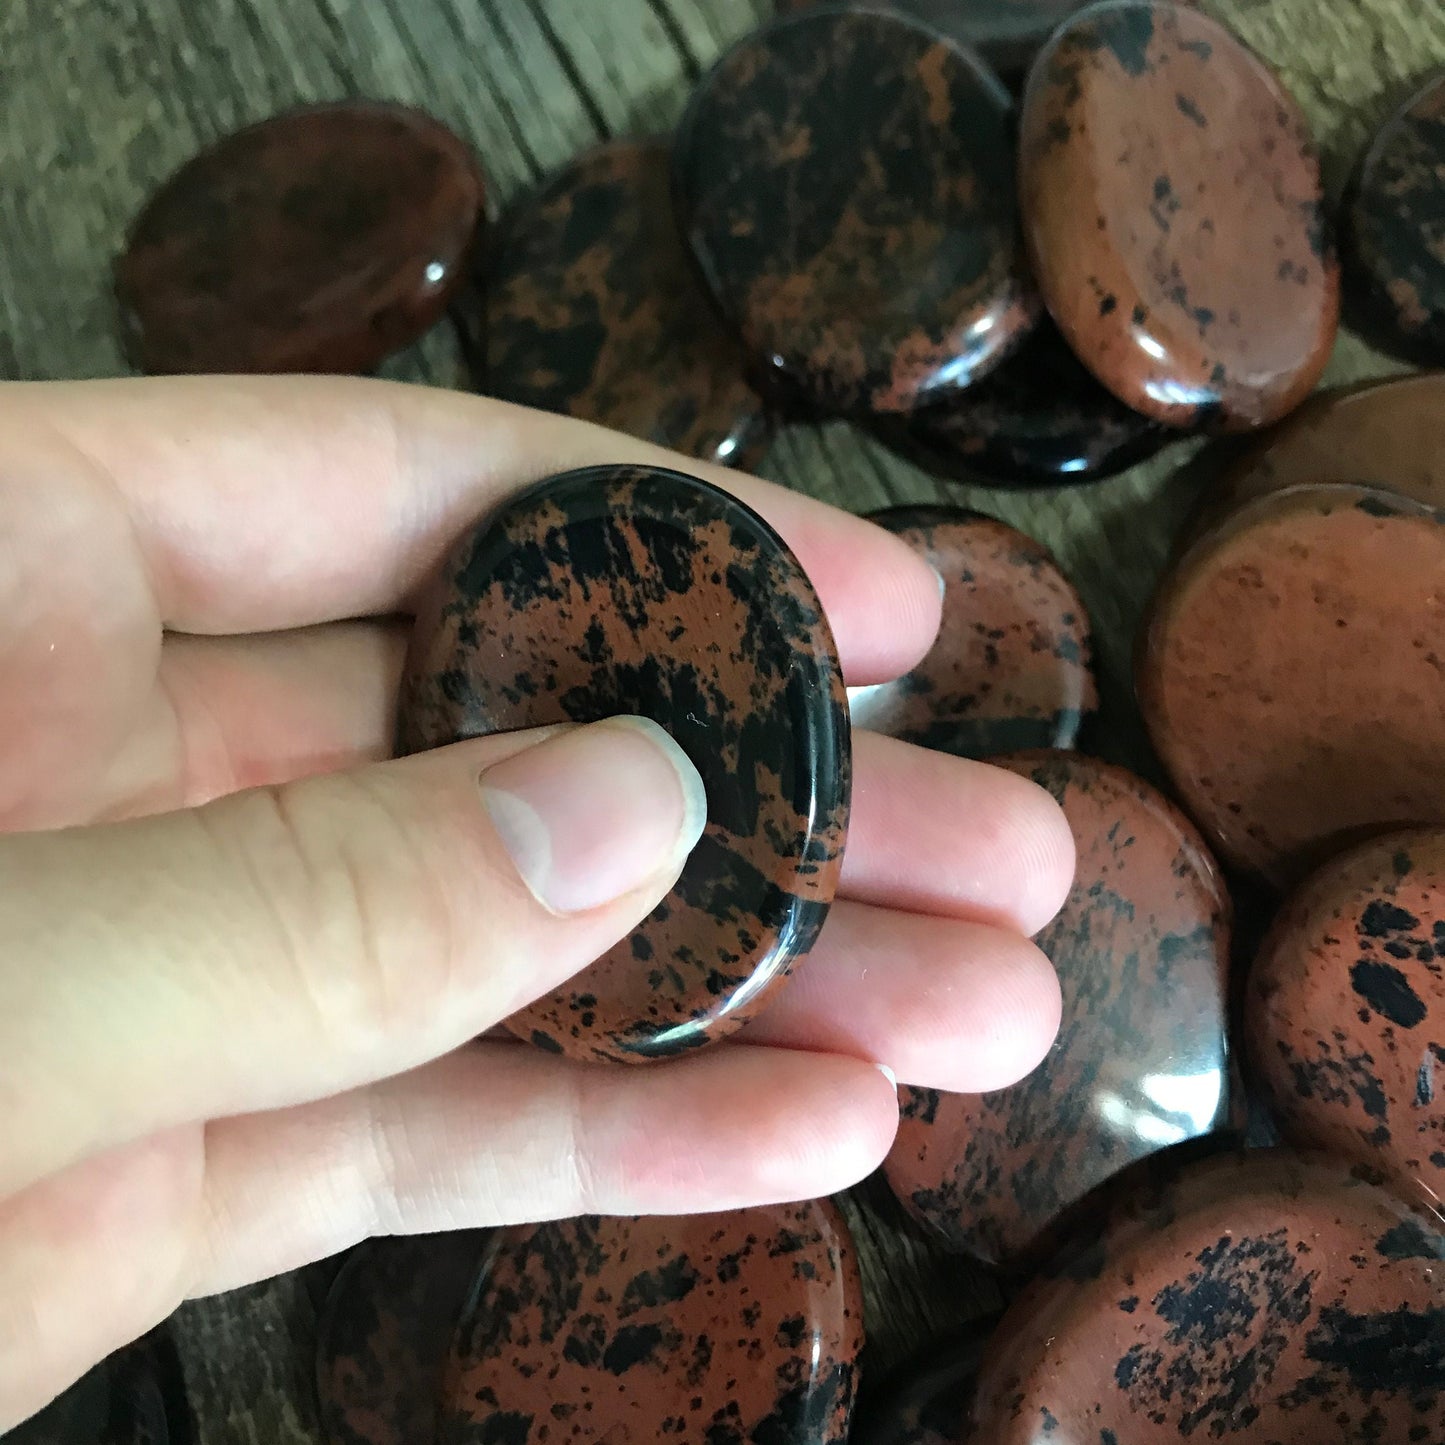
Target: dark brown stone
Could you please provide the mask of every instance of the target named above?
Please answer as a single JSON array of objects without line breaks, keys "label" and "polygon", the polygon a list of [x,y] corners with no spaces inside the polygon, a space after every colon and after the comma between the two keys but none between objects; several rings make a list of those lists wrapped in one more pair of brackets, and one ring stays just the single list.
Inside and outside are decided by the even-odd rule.
[{"label": "dark brown stone", "polygon": [[656,143],[621,141],[596,148],[571,163],[506,216],[485,264],[485,366],[480,388],[505,400],[582,418],[710,462],[747,467],[759,460],[771,430],[761,400],[745,379],[742,354],[704,294],[671,212],[668,148]]},{"label": "dark brown stone", "polygon": [[1032,1284],[1011,1304],[985,1355],[967,1445],[1042,1445],[1053,1441],[1108,1445],[1173,1445],[1182,1440],[1233,1442],[1237,1445],[1318,1445],[1322,1442],[1432,1442],[1445,1438],[1445,1242],[1439,1221],[1332,1160],[1305,1160],[1281,1151],[1258,1151],[1197,1162],[1166,1185],[1135,1193],[1100,1235],[1082,1241],[1072,1265]]},{"label": "dark brown stone", "polygon": [[559,992],[521,1011],[507,1026],[542,1047],[583,1058],[641,1062],[724,1038],[757,1013],[797,959],[807,955],[826,916],[841,867],[850,800],[851,758],[846,693],[830,629],[811,584],[775,532],[732,495],[689,476],[652,468],[600,467],[552,478],[511,501],[459,541],[420,608],[402,687],[398,745],[405,754],[495,732],[624,714],[647,715],[669,731],[703,775],[709,823],[672,893],[631,936]]},{"label": "dark brown stone", "polygon": [[996,1320],[984,1320],[961,1333],[935,1344],[920,1358],[911,1362],[861,1405],[849,1445],[960,1445],[972,1406],[981,1359]]},{"label": "dark brown stone", "polygon": [[1041,1066],[1018,1085],[979,1096],[905,1087],[899,1136],[884,1166],[889,1183],[907,1209],[947,1245],[1012,1269],[1026,1263],[1058,1222],[1097,1186],[1164,1147],[1211,1133],[1228,1123],[1230,1076],[1226,1023],[1230,905],[1215,866],[1193,827],[1154,789],[1121,769],[1077,754],[1037,752],[999,761],[1043,786],[1061,803],[1074,835],[1078,858],[1075,881],[1062,911],[1037,940],[1060,974],[1064,1014],[1057,1042]]},{"label": "dark brown stone", "polygon": [[1445,514],[1387,493],[1350,486],[1315,486],[1277,492],[1245,505],[1188,549],[1160,586],[1140,647],[1136,690],[1154,743],[1188,809],[1227,861],[1286,887],[1358,837],[1399,825],[1445,821],[1445,673],[1439,645],[1445,621]]},{"label": "dark brown stone", "polygon": [[422,335],[440,316],[466,276],[467,261],[483,218],[484,180],[465,144],[437,121],[418,111],[398,105],[352,101],[294,110],[239,131],[189,161],[160,188],[136,219],[115,273],[126,347],[136,367],[151,373],[364,372]]},{"label": "dark brown stone", "polygon": [[1003,359],[1035,322],[1039,309],[1024,271],[1015,197],[1011,111],[1007,92],[971,53],[907,18],[880,12],[826,8],[777,21],[736,45],[701,83],[678,135],[675,160],[680,215],[703,276],[769,389],[783,399],[837,414],[904,413],[947,401]]},{"label": "dark brown stone", "polygon": [[1344,232],[1347,281],[1351,292],[1351,319],[1369,332],[1371,339],[1411,360],[1427,366],[1445,363],[1445,78],[1437,73],[1381,130],[1363,157],[1346,210]]},{"label": "dark brown stone", "polygon": [[633,1442],[806,1442],[810,1445],[843,1445],[848,1437],[862,1336],[861,1284],[846,1227],[832,1204],[819,1201],[705,1216],[633,1219],[586,1218],[512,1231],[503,1241],[455,1342],[440,1445],[629,1445]]},{"label": "dark brown stone", "polygon": [[1338,270],[1328,238],[1318,160],[1301,114],[1271,70],[1223,26],[1198,11],[1163,0],[1109,0],[1086,10],[1052,37],[1030,75],[1020,125],[1020,179],[1026,233],[1043,299],[1078,357],[1126,404],[1173,426],[1256,427],[1285,415],[1311,391],[1329,357],[1338,326]]},{"label": "dark brown stone", "polygon": [[367,1242],[350,1257],[333,1284],[318,1328],[317,1385],[321,1419],[329,1445],[412,1445],[435,1441],[442,1407],[443,1367],[468,1294],[482,1270],[490,1236],[479,1230],[381,1239]]},{"label": "dark brown stone", "polygon": [[1254,1067],[1281,1131],[1292,1142],[1325,1149],[1424,1188],[1445,1211],[1445,829],[1421,829],[1383,835],[1330,862],[1299,889],[1275,921],[1251,970],[1246,1005],[1247,1035]]},{"label": "dark brown stone", "polygon": [[942,623],[932,650],[913,672],[893,682],[855,690],[849,701],[854,725],[959,756],[985,758],[1033,747],[1073,748],[1081,726],[1097,709],[1090,624],[1081,599],[1046,548],[1002,522],[957,508],[902,507],[873,514],[870,519],[909,542],[937,571],[945,583]]}]

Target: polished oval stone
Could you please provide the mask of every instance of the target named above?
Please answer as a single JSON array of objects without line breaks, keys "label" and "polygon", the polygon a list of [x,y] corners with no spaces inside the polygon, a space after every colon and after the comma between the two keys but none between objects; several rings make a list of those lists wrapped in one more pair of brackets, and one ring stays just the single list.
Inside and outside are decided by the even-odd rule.
[{"label": "polished oval stone", "polygon": [[1352,318],[1387,348],[1423,365],[1445,364],[1445,183],[1445,78],[1437,73],[1381,130],[1362,159],[1345,213],[1344,232],[1347,283],[1354,303]]},{"label": "polished oval stone", "polygon": [[1406,496],[1436,508],[1445,508],[1445,373],[1424,373],[1332,389],[1315,394],[1236,463],[1227,468],[1204,493],[1188,528],[1194,538],[1222,522],[1234,510],[1258,497],[1291,487],[1322,482],[1355,483]]},{"label": "polished oval stone", "polygon": [[670,1440],[725,1445],[765,1442],[841,1445],[847,1440],[862,1342],[861,1284],[846,1227],[832,1204],[814,1202],[684,1218],[586,1218],[513,1230],[503,1241],[455,1340],[440,1445],[599,1445]]},{"label": "polished oval stone", "polygon": [[319,1326],[317,1384],[320,1414],[328,1445],[410,1445],[436,1439],[442,1404],[443,1368],[467,1298],[482,1269],[490,1235],[482,1230],[377,1239],[360,1247],[343,1266],[330,1291]]},{"label": "polished oval stone", "polygon": [[1064,1001],[1060,1035],[1046,1060],[1021,1083],[982,1096],[905,1087],[900,1132],[884,1167],[889,1184],[910,1213],[947,1245],[1012,1269],[1024,1264],[1054,1225],[1095,1187],[1159,1149],[1219,1130],[1229,1118],[1230,1059],[1226,1028],[1230,904],[1212,860],[1192,826],[1160,794],[1122,769],[1073,753],[1032,753],[998,761],[1049,790],[1065,811],[1077,846],[1076,878],[1062,911],[1037,939],[1059,974]]},{"label": "polished oval stone", "polygon": [[1172,1445],[1183,1440],[1232,1442],[1236,1445],[1320,1445],[1324,1442],[1424,1442],[1445,1439],[1445,1240],[1438,1222],[1333,1160],[1301,1159],[1282,1151],[1255,1151],[1195,1163],[1167,1185],[1134,1195],[1097,1239],[1084,1240],[1071,1268],[1032,1284],[1011,1303],[982,1366],[967,1445]]},{"label": "polished oval stone", "polygon": [[1198,11],[1162,0],[1111,0],[1087,9],[1053,36],[1031,73],[1021,115],[1020,180],[1025,225],[1038,283],[1050,311],[1078,356],[1119,399],[1171,425],[1246,429],[1278,419],[1310,393],[1328,358],[1338,326],[1338,272],[1327,234],[1319,164],[1301,113],[1270,70],[1222,25]]},{"label": "polished oval stone", "polygon": [[1283,1135],[1294,1142],[1324,1149],[1423,1186],[1445,1210],[1445,829],[1414,829],[1373,838],[1324,866],[1294,894],[1268,933],[1250,973],[1245,1018],[1254,1069]]},{"label": "polished oval stone", "polygon": [[982,1355],[996,1321],[988,1318],[936,1345],[890,1380],[884,1389],[861,1405],[849,1445],[960,1445],[972,1405]]},{"label": "polished oval stone", "polygon": [[812,585],[775,531],[729,493],[689,476],[654,468],[611,466],[554,476],[511,501],[460,539],[420,607],[402,685],[398,738],[404,754],[490,733],[625,714],[645,715],[666,728],[698,768],[708,793],[708,825],[672,893],[629,938],[555,994],[519,1012],[507,1027],[545,1048],[581,1058],[636,1062],[689,1050],[729,1035],[758,1012],[795,961],[808,953],[825,918],[840,873],[850,800],[851,758],[847,698],[832,635]]},{"label": "polished oval stone", "polygon": [[1359,835],[1403,824],[1445,821],[1445,675],[1439,650],[1445,607],[1445,514],[1367,487],[1297,487],[1249,503],[1184,553],[1157,593],[1140,647],[1136,689],[1152,740],[1186,806],[1227,861],[1286,887]]},{"label": "polished oval stone", "polygon": [[582,418],[710,462],[744,466],[758,461],[770,427],[761,401],[745,378],[741,350],[716,317],[671,214],[668,147],[658,143],[621,141],[596,148],[573,161],[507,216],[485,263],[484,391],[509,401]]},{"label": "polished oval stone", "polygon": [[1107,392],[1073,355],[1052,323],[1044,323],[1013,357],[946,407],[930,409],[908,418],[878,420],[873,433],[896,453],[933,475],[952,480],[988,482],[1008,486],[1051,486],[1110,477],[1156,453],[1174,434],[1159,423],[1123,405]]},{"label": "polished oval stone", "polygon": [[365,372],[430,329],[465,280],[467,261],[484,218],[485,181],[466,145],[435,119],[397,104],[349,101],[291,111],[235,133],[186,163],[152,197],[134,223],[115,273],[126,345],[134,365],[151,373]]},{"label": "polished oval stone", "polygon": [[777,21],[734,46],[699,85],[675,143],[679,216],[705,279],[770,391],[786,401],[842,414],[901,413],[948,400],[1003,359],[1033,324],[1039,311],[1025,272],[1016,208],[1010,102],[1001,84],[971,53],[905,17],[877,11],[826,8]]},{"label": "polished oval stone", "polygon": [[957,508],[917,506],[875,512],[870,519],[907,541],[943,577],[945,587],[941,627],[931,652],[912,672],[893,682],[850,690],[853,725],[960,756],[984,758],[1031,747],[1073,748],[1082,725],[1098,708],[1089,619],[1078,594],[1045,547],[1002,522]]}]

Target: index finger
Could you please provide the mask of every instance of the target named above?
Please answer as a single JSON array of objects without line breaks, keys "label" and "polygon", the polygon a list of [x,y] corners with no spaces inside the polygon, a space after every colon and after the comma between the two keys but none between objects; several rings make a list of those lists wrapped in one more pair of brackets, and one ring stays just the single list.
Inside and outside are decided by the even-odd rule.
[{"label": "index finger", "polygon": [[903,543],[870,524],[787,489],[698,462],[586,423],[442,389],[355,378],[179,377],[0,385],[0,463],[13,464],[36,431],[63,439],[118,492],[128,514],[159,614],[169,630],[205,634],[256,633],[408,610],[412,597],[458,535],[507,495],[551,474],[596,463],[643,463],[684,470],[724,487],[758,510],[785,539],[818,589],[852,683],[889,679],[912,666],[930,647],[939,619],[938,579]]}]

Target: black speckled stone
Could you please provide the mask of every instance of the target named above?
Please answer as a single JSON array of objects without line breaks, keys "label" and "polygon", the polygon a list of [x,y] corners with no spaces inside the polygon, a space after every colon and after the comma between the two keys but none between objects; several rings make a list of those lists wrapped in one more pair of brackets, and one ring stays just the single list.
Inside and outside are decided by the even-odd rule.
[{"label": "black speckled stone", "polygon": [[896,453],[933,475],[952,480],[988,482],[1012,487],[1051,486],[1111,477],[1157,452],[1172,437],[1169,429],[1118,402],[1076,359],[1054,326],[1046,321],[1013,357],[947,407],[931,409],[905,419],[878,419],[873,433]]},{"label": "black speckled stone", "polygon": [[318,1328],[317,1387],[321,1418],[329,1445],[414,1445],[435,1440],[441,1412],[443,1366],[464,1305],[481,1272],[491,1235],[480,1230],[379,1239],[366,1243],[349,1258],[333,1284]]},{"label": "black speckled stone", "polygon": [[833,1204],[818,1201],[704,1216],[631,1219],[589,1217],[512,1231],[501,1240],[484,1284],[463,1321],[451,1357],[440,1445],[640,1445],[671,1440],[687,1445],[843,1445],[848,1438],[863,1331],[861,1285],[847,1228]]},{"label": "black speckled stone", "polygon": [[676,189],[681,220],[704,277],[770,391],[784,401],[839,414],[905,413],[953,398],[1016,347],[1040,314],[1023,262],[1015,196],[1011,105],[1004,86],[968,51],[908,18],[874,11],[827,8],[779,20],[736,45],[700,84],[674,146]]},{"label": "black speckled stone", "polygon": [[479,387],[507,401],[582,418],[710,462],[747,468],[758,461],[771,433],[763,403],[745,378],[742,353],[712,309],[674,222],[670,198],[668,148],[657,142],[616,141],[575,159],[507,214],[489,251],[480,284],[485,293],[485,321],[472,345],[483,354]]},{"label": "black speckled stone", "polygon": [[1437,75],[1384,126],[1363,157],[1346,210],[1344,257],[1350,298],[1350,318],[1384,346],[1422,365],[1437,366],[1445,362],[1445,76]]},{"label": "black speckled stone", "polygon": [[458,542],[420,608],[402,687],[398,747],[405,754],[495,732],[624,714],[647,715],[667,729],[699,769],[707,789],[709,823],[672,893],[630,937],[558,993],[516,1014],[507,1027],[542,1047],[583,1058],[638,1062],[695,1048],[730,1034],[758,1012],[795,961],[808,953],[826,916],[841,867],[850,800],[851,760],[847,698],[831,632],[811,584],[782,541],[763,520],[728,493],[689,476],[652,468],[599,467],[552,478],[509,502]]}]

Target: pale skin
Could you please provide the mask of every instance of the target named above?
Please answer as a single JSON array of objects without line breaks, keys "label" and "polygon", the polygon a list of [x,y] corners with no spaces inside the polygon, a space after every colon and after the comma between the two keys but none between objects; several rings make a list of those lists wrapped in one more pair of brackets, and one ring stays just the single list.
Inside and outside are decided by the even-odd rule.
[{"label": "pale skin", "polygon": [[[281,378],[0,385],[0,1434],[186,1299],[260,1280],[372,1236],[601,1213],[685,1213],[831,1194],[872,1172],[893,1141],[898,1081],[972,1093],[1012,1083],[1039,1062],[1058,1028],[1058,981],[1030,938],[1061,906],[1073,873],[1073,841],[1053,800],[1016,775],[859,733],[852,823],[841,890],[818,947],[762,1017],[718,1048],[649,1068],[583,1067],[489,1034],[510,1012],[574,974],[629,930],[671,886],[688,838],[688,780],[637,727],[471,741],[406,760],[388,761],[409,602],[459,531],[520,485],[577,465],[648,460],[710,477],[758,508],[788,541],[820,591],[851,685],[884,681],[911,667],[930,647],[940,619],[936,577],[898,541],[866,523],[776,487],[686,461],[595,428],[456,394],[369,381]],[[565,809],[567,841],[535,867],[485,798],[505,792]]]}]

